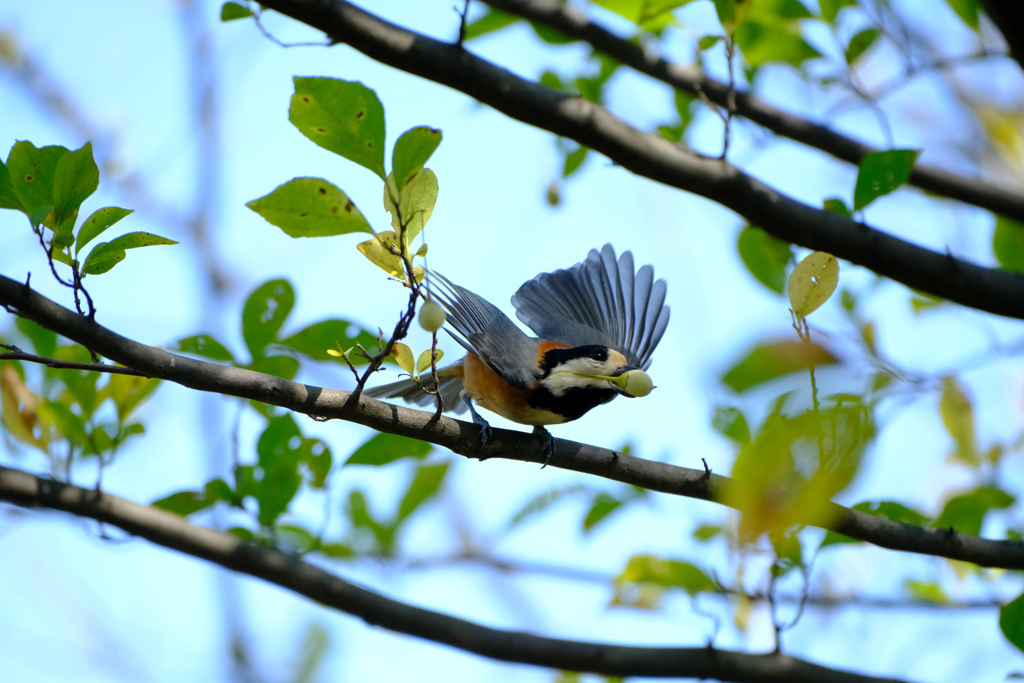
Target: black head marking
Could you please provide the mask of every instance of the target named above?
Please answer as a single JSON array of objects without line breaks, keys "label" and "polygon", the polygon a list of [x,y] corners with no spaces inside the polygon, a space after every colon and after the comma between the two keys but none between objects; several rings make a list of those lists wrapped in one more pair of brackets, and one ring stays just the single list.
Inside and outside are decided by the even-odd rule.
[{"label": "black head marking", "polygon": [[541,370],[546,377],[558,365],[579,358],[589,358],[601,363],[607,361],[609,353],[608,347],[599,345],[586,345],[567,349],[557,348],[547,351],[541,362]]}]

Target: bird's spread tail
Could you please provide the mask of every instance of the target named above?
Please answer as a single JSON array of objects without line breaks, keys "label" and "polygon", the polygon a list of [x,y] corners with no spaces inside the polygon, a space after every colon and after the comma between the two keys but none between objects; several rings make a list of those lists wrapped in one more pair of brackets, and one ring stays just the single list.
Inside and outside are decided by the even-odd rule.
[{"label": "bird's spread tail", "polygon": [[[420,377],[419,382],[410,378],[377,387],[367,389],[363,392],[369,397],[383,399],[400,399],[408,403],[427,408],[435,405],[435,395],[424,392],[424,388],[433,389],[433,380],[429,372],[425,372]],[[447,373],[439,376],[439,390],[443,400],[445,412],[454,412],[458,414],[465,411],[466,407],[461,398],[464,387],[461,376]]]}]

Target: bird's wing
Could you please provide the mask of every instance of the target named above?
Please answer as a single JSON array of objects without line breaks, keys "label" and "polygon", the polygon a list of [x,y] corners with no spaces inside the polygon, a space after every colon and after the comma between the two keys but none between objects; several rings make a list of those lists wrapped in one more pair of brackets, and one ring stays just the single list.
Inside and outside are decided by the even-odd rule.
[{"label": "bird's wing", "polygon": [[600,251],[591,250],[586,260],[568,269],[541,274],[522,285],[511,299],[519,319],[541,338],[560,342],[574,347],[595,344],[615,348],[624,354],[632,365],[646,370],[650,364],[650,357],[663,335],[669,321],[670,309],[665,304],[667,286],[664,280],[655,281],[653,268],[647,264],[634,273],[632,253],[626,250],[618,260],[610,243]]},{"label": "bird's wing", "polygon": [[439,273],[431,272],[429,276],[433,294],[448,313],[448,322],[462,337],[452,335],[463,347],[477,356],[507,382],[518,389],[527,389],[543,376],[537,365],[536,351],[539,340],[530,338],[511,320],[496,307],[477,295],[453,283]]}]

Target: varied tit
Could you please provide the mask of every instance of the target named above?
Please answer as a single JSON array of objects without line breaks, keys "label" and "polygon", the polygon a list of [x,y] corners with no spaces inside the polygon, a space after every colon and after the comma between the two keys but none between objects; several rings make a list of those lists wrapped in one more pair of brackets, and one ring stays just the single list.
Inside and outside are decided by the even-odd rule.
[{"label": "varied tit", "polygon": [[[653,268],[647,264],[635,272],[631,253],[626,251],[618,260],[610,244],[600,251],[591,250],[586,260],[570,268],[541,274],[521,286],[511,300],[519,319],[539,337],[531,339],[494,305],[434,272],[428,276],[433,296],[447,310],[447,320],[460,336],[450,333],[469,352],[460,362],[437,370],[445,410],[461,413],[468,407],[474,422],[481,427],[482,446],[489,440],[489,424],[475,411],[473,403],[517,423],[531,425],[545,443],[547,465],[555,445],[545,426],[576,420],[596,406],[609,402],[618,395],[645,395],[652,388],[644,372],[668,324],[670,309],[665,303],[667,286],[664,280],[654,280]],[[436,399],[422,389],[434,387],[430,373],[422,373],[419,383],[410,379],[366,390],[366,395],[377,398],[399,398],[425,407]],[[640,386],[639,392],[629,385],[635,378]]]}]

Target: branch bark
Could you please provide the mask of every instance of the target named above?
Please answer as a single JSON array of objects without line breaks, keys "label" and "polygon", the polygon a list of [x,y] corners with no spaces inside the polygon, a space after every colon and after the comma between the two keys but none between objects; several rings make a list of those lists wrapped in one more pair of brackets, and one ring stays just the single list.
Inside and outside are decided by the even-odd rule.
[{"label": "branch bark", "polygon": [[[479,449],[479,430],[474,424],[376,401],[361,395],[353,399],[352,392],[315,387],[248,370],[187,358],[122,337],[87,317],[75,313],[38,294],[24,284],[0,275],[0,305],[129,368],[198,390],[259,401],[315,417],[345,419],[380,431],[428,441],[467,457],[496,457],[538,463],[544,462],[545,454],[532,434],[494,428],[487,448]],[[825,528],[892,550],[945,557],[990,567],[1024,570],[1024,541],[994,541],[945,529],[928,528],[892,521],[830,503],[825,511],[827,523],[818,518],[800,521]],[[606,449],[557,438],[550,465],[589,474],[660,492],[720,503],[730,479],[709,472],[641,459]]]},{"label": "branch bark", "polygon": [[344,42],[375,60],[456,89],[520,121],[572,139],[599,152],[638,175],[709,198],[733,210],[780,240],[827,252],[912,287],[975,309],[1015,318],[1024,318],[1024,275],[981,267],[913,244],[837,214],[807,206],[780,193],[721,160],[704,157],[660,137],[637,130],[598,105],[520,78],[464,50],[460,45],[444,43],[389,23],[343,0],[269,0],[262,4],[327,33],[335,42]]},{"label": "branch bark", "polygon": [[[707,77],[700,67],[669,62],[618,36],[589,19],[585,13],[573,6],[549,0],[484,0],[492,7],[549,27],[588,44],[634,70],[696,96],[702,93],[718,105],[729,107],[729,86]],[[825,152],[839,159],[856,165],[867,155],[878,150],[820,125],[776,108],[749,92],[734,92],[735,113],[777,134]],[[920,163],[915,165],[909,183],[924,190],[993,211],[1024,222],[1024,194],[1018,189],[1003,188],[981,179],[964,177]]]},{"label": "branch bark", "polygon": [[661,648],[625,646],[547,638],[526,633],[500,630],[400,602],[353,584],[311,564],[272,548],[246,543],[233,535],[193,525],[179,516],[104,493],[64,484],[0,465],[0,499],[22,506],[51,508],[113,525],[157,544],[278,585],[333,608],[357,616],[369,624],[451,646],[494,659],[558,669],[617,676],[681,677],[755,683],[781,682],[832,683],[878,683],[894,681],[832,669],[779,653],[757,655],[702,648]]}]

